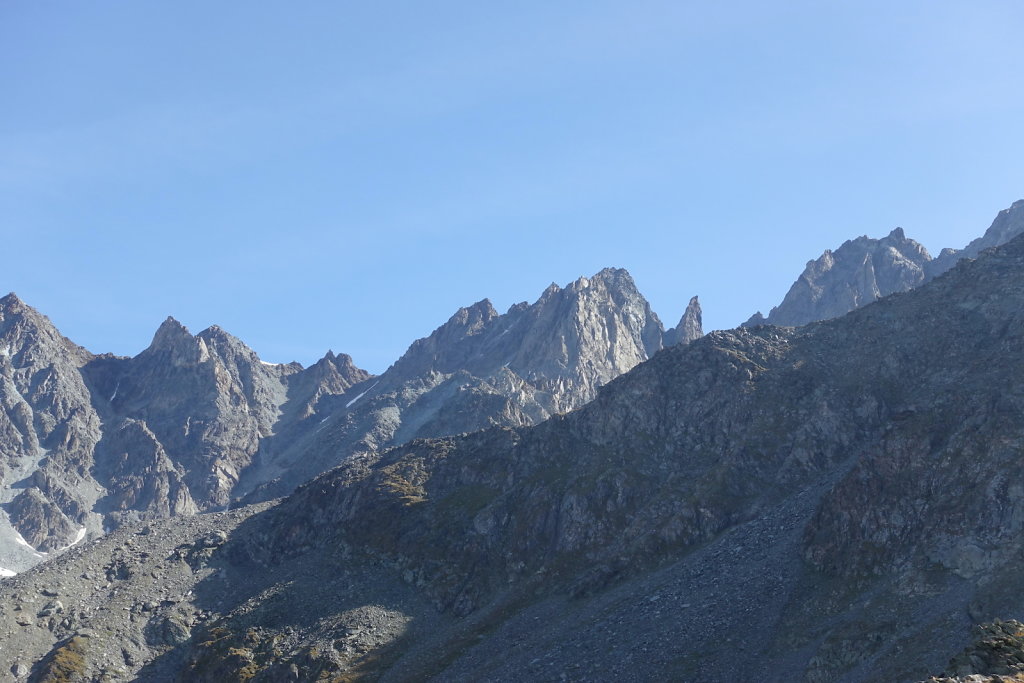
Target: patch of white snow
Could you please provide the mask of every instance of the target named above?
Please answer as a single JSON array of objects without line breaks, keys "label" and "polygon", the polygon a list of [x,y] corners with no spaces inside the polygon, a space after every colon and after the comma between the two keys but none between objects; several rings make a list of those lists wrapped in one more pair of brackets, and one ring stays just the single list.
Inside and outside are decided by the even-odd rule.
[{"label": "patch of white snow", "polygon": [[119,389],[120,383],[121,382],[118,382],[113,393],[112,394],[109,400],[111,403],[116,397]]},{"label": "patch of white snow", "polygon": [[380,383],[379,381],[374,383],[372,386],[365,390],[347,403],[345,407],[348,408],[355,404],[358,401],[367,393]]},{"label": "patch of white snow", "polygon": [[35,556],[40,558],[44,557],[49,553],[40,553],[26,541],[16,529],[14,529],[15,538],[15,542],[26,547],[30,549]]},{"label": "patch of white snow", "polygon": [[0,578],[5,578],[14,576],[18,573],[2,567],[0,567]]}]

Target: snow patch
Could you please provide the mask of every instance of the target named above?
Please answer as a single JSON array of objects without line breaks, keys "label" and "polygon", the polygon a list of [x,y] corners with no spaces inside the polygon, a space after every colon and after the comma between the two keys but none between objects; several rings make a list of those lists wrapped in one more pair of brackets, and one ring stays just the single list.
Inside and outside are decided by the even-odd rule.
[{"label": "snow patch", "polygon": [[86,535],[87,531],[86,527],[83,526],[77,533],[74,540],[67,548],[73,547],[82,541]]},{"label": "snow patch", "polygon": [[10,349],[9,345],[7,346],[0,347],[0,356],[10,356]]},{"label": "snow patch", "polygon": [[262,365],[274,367],[275,367],[283,364],[278,363],[273,363],[262,360],[259,361]]},{"label": "snow patch", "polygon": [[116,397],[118,393],[120,382],[118,382],[116,386],[114,391],[110,397],[109,401],[112,402]]},{"label": "snow patch", "polygon": [[5,578],[14,576],[18,573],[2,567],[0,567],[0,578]]},{"label": "snow patch", "polygon": [[45,557],[48,553],[40,553],[25,540],[20,533],[15,529],[13,529],[15,536],[15,542],[25,547],[30,549],[35,556],[40,558]]},{"label": "snow patch", "polygon": [[367,393],[380,383],[379,381],[358,395],[353,399],[347,403],[345,407],[348,408],[355,404],[358,401]]}]

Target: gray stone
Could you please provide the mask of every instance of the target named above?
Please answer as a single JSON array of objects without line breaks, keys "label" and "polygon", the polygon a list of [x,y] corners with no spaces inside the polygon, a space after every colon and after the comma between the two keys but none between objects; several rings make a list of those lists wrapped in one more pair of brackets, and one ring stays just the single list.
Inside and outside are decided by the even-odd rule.
[{"label": "gray stone", "polygon": [[38,614],[39,617],[46,617],[61,613],[65,610],[62,602],[58,600],[52,600],[46,604]]},{"label": "gray stone", "polygon": [[746,327],[764,324],[796,326],[836,317],[888,295],[917,287],[952,268],[960,259],[977,257],[983,250],[1004,244],[1024,231],[1024,201],[1019,201],[999,213],[983,236],[974,240],[962,250],[944,249],[934,260],[922,245],[906,237],[902,229],[898,227],[883,239],[872,239],[865,236],[848,241],[834,251],[829,250],[816,260],[810,262],[779,305],[772,309],[767,317],[757,313],[746,322]]}]

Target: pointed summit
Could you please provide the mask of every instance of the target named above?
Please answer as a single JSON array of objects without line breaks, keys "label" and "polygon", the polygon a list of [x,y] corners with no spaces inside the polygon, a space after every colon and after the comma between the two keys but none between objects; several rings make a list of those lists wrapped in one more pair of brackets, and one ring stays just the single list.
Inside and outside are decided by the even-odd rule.
[{"label": "pointed summit", "polygon": [[945,249],[932,263],[928,264],[928,274],[929,278],[935,277],[951,268],[960,260],[964,258],[975,258],[983,251],[1006,243],[1024,231],[1024,200],[1018,200],[1009,207],[1000,211],[984,234],[971,242],[961,250]]},{"label": "pointed summit", "polygon": [[837,317],[892,293],[908,291],[926,280],[926,269],[932,258],[922,244],[906,237],[901,228],[896,228],[880,240],[863,236],[844,242],[838,249],[825,251],[819,258],[808,262],[804,271],[792,286],[781,303],[762,318],[753,317],[744,325],[769,324],[783,326],[800,326],[815,321]]},{"label": "pointed summit", "polygon": [[704,333],[702,327],[702,310],[697,296],[693,296],[690,300],[686,309],[677,326],[665,333],[665,346],[667,347],[679,344],[685,345],[702,337]]},{"label": "pointed summit", "polygon": [[2,298],[0,298],[0,308],[17,308],[25,305],[13,291]]},{"label": "pointed summit", "polygon": [[14,292],[12,292],[0,299],[0,321],[3,321],[6,316],[12,316],[25,313],[26,309],[31,310],[18,297]]},{"label": "pointed summit", "polygon": [[169,349],[177,346],[185,340],[190,341],[194,339],[188,329],[173,317],[169,315],[155,333],[149,348],[151,350]]},{"label": "pointed summit", "polygon": [[610,285],[615,284],[621,284],[629,286],[636,286],[628,270],[622,268],[606,267],[591,277],[591,281],[600,281]]},{"label": "pointed summit", "polygon": [[217,325],[212,325],[196,335],[197,339],[206,341],[213,348],[221,349],[222,353],[240,354],[245,357],[250,362],[254,362],[258,359],[258,355],[240,339],[236,337]]},{"label": "pointed summit", "polygon": [[434,332],[441,333],[447,336],[469,336],[477,333],[492,320],[499,315],[489,299],[485,298],[468,307],[460,308],[449,320],[445,325]]}]

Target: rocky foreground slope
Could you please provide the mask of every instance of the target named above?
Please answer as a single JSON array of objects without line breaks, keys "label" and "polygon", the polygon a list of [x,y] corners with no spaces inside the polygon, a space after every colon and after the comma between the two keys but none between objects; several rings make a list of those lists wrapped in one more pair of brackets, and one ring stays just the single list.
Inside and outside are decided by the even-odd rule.
[{"label": "rocky foreground slope", "polygon": [[277,505],[125,528],[2,584],[0,634],[4,657],[22,664],[36,680],[55,680],[67,666],[85,679],[139,677],[144,680],[475,680],[914,681],[942,672],[970,637],[971,624],[1024,616],[1019,564],[1024,548],[1024,485],[1019,476],[1024,420],[1024,240],[1019,238],[908,293],[888,297],[840,318],[799,329],[766,327],[713,333],[689,345],[668,348],[600,389],[591,404],[531,428],[495,428],[464,436],[422,440],[355,459],[307,484]]},{"label": "rocky foreground slope", "polygon": [[701,335],[699,303],[693,298],[678,327],[667,332],[624,270],[609,269],[561,288],[552,284],[535,304],[519,303],[502,316],[485,300],[461,310],[429,337],[416,341],[399,361],[379,378],[356,367],[348,356],[330,352],[313,366],[267,364],[239,340],[215,325],[194,335],[171,317],[159,327],[150,346],[135,357],[97,356],[64,339],[49,320],[13,295],[0,299],[0,563],[0,575],[15,573],[75,544],[126,523],[222,509],[240,497],[256,502],[288,493],[299,484],[353,456],[421,437],[454,434],[496,425],[525,426],[588,402],[601,385],[642,362],[667,343],[686,343]]}]

